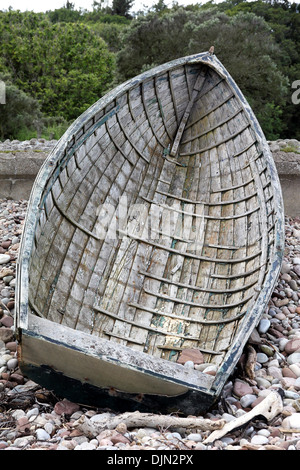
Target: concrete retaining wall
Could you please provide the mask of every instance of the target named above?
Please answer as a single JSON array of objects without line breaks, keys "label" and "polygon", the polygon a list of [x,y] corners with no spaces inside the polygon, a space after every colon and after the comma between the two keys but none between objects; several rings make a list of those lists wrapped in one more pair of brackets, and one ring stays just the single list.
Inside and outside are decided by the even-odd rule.
[{"label": "concrete retaining wall", "polygon": [[[279,176],[281,184],[284,202],[285,215],[296,217],[300,217],[300,142],[294,139],[289,140],[280,140],[273,142],[269,142],[270,148],[272,152]],[[296,151],[286,151],[292,149]]]},{"label": "concrete retaining wall", "polygon": [[0,198],[7,198],[16,200],[23,199],[28,199],[29,197],[33,182],[41,166],[48,154],[48,152],[38,150],[34,151],[30,150],[31,151],[6,151],[5,153],[0,151]]},{"label": "concrete retaining wall", "polygon": [[[32,185],[40,167],[51,149],[55,145],[56,141],[47,142],[43,141],[41,142],[34,139],[30,142],[6,141],[6,143],[0,143],[0,198],[7,198],[16,200],[29,198]],[[286,215],[300,217],[300,142],[298,148],[294,141],[280,141],[270,142],[270,146],[276,165],[279,174],[283,195],[285,211]],[[292,142],[296,152],[286,152],[282,150],[287,145],[291,145],[290,142]]]}]

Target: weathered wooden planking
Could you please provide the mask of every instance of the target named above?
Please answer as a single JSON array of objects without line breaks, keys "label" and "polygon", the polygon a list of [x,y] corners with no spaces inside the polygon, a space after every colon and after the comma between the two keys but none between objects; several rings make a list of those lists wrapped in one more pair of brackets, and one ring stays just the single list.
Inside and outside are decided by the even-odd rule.
[{"label": "weathered wooden planking", "polygon": [[[37,343],[28,341],[35,351],[43,336],[37,324],[39,320],[59,325],[61,332],[89,335],[96,344],[109,341],[114,355],[119,347],[136,355],[134,370],[138,362],[145,364],[144,355],[152,358],[151,371],[139,371],[137,375],[145,373],[148,391],[153,390],[149,377],[160,376],[162,370],[169,370],[166,390],[178,390],[172,368],[183,348],[196,348],[203,352],[205,362],[215,363],[220,368],[209,386],[200,373],[196,382],[210,389],[202,392],[209,403],[234,366],[255,323],[263,311],[278,272],[282,251],[282,203],[275,169],[259,126],[238,88],[214,55],[202,54],[161,66],[113,90],[77,120],[60,142],[42,169],[34,188],[21,250],[25,255],[17,269],[24,276],[17,292],[17,320],[23,328],[31,322],[31,311],[38,318],[32,324],[39,333]],[[112,388],[124,387],[116,375],[110,378]],[[129,367],[123,362],[130,354],[120,358],[120,368]],[[53,355],[50,367],[61,367]],[[151,402],[147,396],[136,400]],[[47,348],[52,329],[48,328]],[[94,383],[101,381],[101,373]]]}]

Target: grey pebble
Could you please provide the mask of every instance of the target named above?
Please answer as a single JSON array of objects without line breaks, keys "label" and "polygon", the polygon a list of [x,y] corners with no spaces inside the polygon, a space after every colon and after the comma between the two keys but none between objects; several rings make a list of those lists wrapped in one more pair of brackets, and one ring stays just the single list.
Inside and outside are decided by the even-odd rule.
[{"label": "grey pebble", "polygon": [[50,435],[45,430],[41,428],[40,428],[36,430],[36,436],[38,440],[45,441],[49,439],[50,439]]},{"label": "grey pebble", "polygon": [[203,439],[201,435],[201,434],[196,433],[193,433],[189,434],[186,438],[186,439],[196,442],[201,442]]},{"label": "grey pebble", "polygon": [[263,334],[267,332],[270,327],[271,323],[269,319],[263,318],[260,322],[258,328],[259,333]]},{"label": "grey pebble", "polygon": [[297,283],[294,279],[289,282],[291,288],[295,291],[297,291],[299,288]]},{"label": "grey pebble", "polygon": [[90,443],[91,442],[84,442],[80,444],[75,447],[74,450],[95,450],[96,448],[96,446],[95,445]]},{"label": "grey pebble", "polygon": [[[258,397],[267,396],[267,390],[280,389],[284,392],[283,404],[287,411],[296,410],[287,418],[290,428],[300,429],[300,366],[300,350],[286,357],[276,351],[284,353],[287,342],[300,336],[300,314],[296,311],[300,304],[300,260],[299,256],[300,244],[288,244],[276,290],[284,298],[279,302],[275,296],[257,326],[258,338],[263,334],[268,340],[268,344],[253,343],[257,354],[253,392],[238,398],[233,395],[233,382],[228,381],[224,388],[224,397],[228,406],[227,413],[220,414],[220,410],[215,407],[211,413],[211,419],[220,418],[228,422],[244,415]],[[16,420],[26,416],[31,426],[31,436],[21,436],[14,430],[2,431],[0,445],[17,450],[24,448],[28,449],[33,444],[45,449],[56,443],[58,450],[68,450],[68,447],[61,445],[60,431],[64,430],[64,424],[59,417],[50,417],[51,407],[48,414],[37,404],[27,410],[11,410],[10,415]],[[193,449],[210,450],[217,447],[231,449],[238,448],[242,441],[263,447],[273,440],[268,427],[260,429],[249,424],[243,434],[232,437],[225,436],[220,439],[216,447],[212,444],[207,446],[201,444],[207,434],[191,432],[185,436],[185,431],[168,433],[169,443],[162,444],[160,433],[153,428],[147,433],[143,427],[139,430],[150,437],[143,444],[143,449],[170,450],[170,444],[178,446],[182,442],[194,442]],[[99,446],[97,440],[84,435],[72,438],[75,450],[130,450],[130,445],[119,443],[113,446]],[[2,240],[12,240],[12,245],[18,244],[20,240],[11,217],[9,203],[0,199],[0,216],[10,221],[6,228],[0,226]],[[4,342],[0,340],[0,379],[2,373],[12,371],[18,367],[17,358],[9,354]],[[12,298],[16,281],[15,274],[3,278],[0,287],[0,299],[6,303]],[[6,388],[4,380],[0,383],[0,391],[9,394],[33,389],[37,385],[27,379],[24,384],[16,386],[12,391]],[[83,414],[95,425],[108,415],[114,416],[110,413],[89,414],[83,410],[71,417],[76,420]],[[292,387],[283,384],[282,371],[288,361],[289,369],[299,377],[293,381]],[[269,332],[270,327],[279,329],[284,337],[274,338]],[[296,230],[300,233],[300,224],[296,220],[296,227],[287,225],[287,232]],[[194,366],[202,371],[207,368],[216,367],[208,363]],[[0,271],[7,268],[2,260],[11,260],[1,255]],[[287,448],[300,450],[300,446],[293,443]],[[24,212],[25,205],[19,203],[20,211]],[[137,432],[127,433],[134,439]],[[191,361],[184,367],[194,367]],[[278,427],[283,421],[280,417]],[[29,142],[30,147],[35,144]],[[9,268],[14,267],[12,262]]]},{"label": "grey pebble", "polygon": [[266,379],[262,377],[256,377],[255,379],[257,383],[258,386],[264,388],[269,388],[271,386],[271,382],[270,382]]},{"label": "grey pebble", "polygon": [[286,398],[290,398],[294,400],[296,400],[300,398],[300,395],[297,393],[291,390],[284,390],[284,394]]},{"label": "grey pebble", "polygon": [[5,365],[6,367],[7,362],[1,357],[0,358],[0,368],[4,367]]},{"label": "grey pebble", "polygon": [[269,441],[267,437],[262,435],[256,434],[251,439],[251,443],[255,445],[263,445],[268,443]]},{"label": "grey pebble", "polygon": [[247,394],[243,396],[242,396],[240,400],[240,402],[243,408],[247,408],[251,406],[251,405],[257,398],[257,396],[253,394]]},{"label": "grey pebble", "polygon": [[29,410],[28,410],[26,414],[27,417],[29,418],[33,416],[37,416],[39,413],[39,409],[37,408],[33,408]]},{"label": "grey pebble", "polygon": [[18,365],[18,360],[17,358],[13,358],[8,361],[7,360],[7,365],[8,369],[13,370],[11,369],[15,369]]},{"label": "grey pebble", "polygon": [[258,354],[257,352],[257,362],[261,363],[259,364],[263,364],[267,362],[268,362],[268,356],[264,353],[259,352]]},{"label": "grey pebble", "polygon": [[11,258],[10,257],[9,255],[4,254],[0,254],[0,264],[5,264],[9,262]]},{"label": "grey pebble", "polygon": [[293,364],[300,363],[300,352],[296,352],[292,353],[292,354],[288,356],[287,360],[288,364]]},{"label": "grey pebble", "polygon": [[184,368],[190,369],[194,369],[194,362],[192,361],[186,361],[184,364]]}]

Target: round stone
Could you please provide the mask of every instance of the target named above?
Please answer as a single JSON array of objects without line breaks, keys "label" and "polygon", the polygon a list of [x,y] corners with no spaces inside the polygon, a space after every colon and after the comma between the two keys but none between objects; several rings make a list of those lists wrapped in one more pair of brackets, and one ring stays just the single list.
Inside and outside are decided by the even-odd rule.
[{"label": "round stone", "polygon": [[4,341],[2,342],[7,343],[11,341],[12,341],[14,334],[11,328],[0,328],[0,341]]},{"label": "round stone", "polygon": [[1,368],[6,366],[6,362],[1,356],[0,359],[0,370]]},{"label": "round stone", "polygon": [[288,429],[292,429],[299,430],[300,432],[300,413],[294,413],[292,414],[283,420],[282,425],[283,428]]},{"label": "round stone", "polygon": [[271,324],[270,320],[263,318],[260,322],[258,328],[259,333],[263,334],[267,332]]},{"label": "round stone", "polygon": [[280,351],[283,351],[284,350],[286,345],[289,341],[287,338],[280,338],[278,343]]},{"label": "round stone", "polygon": [[281,273],[285,273],[289,274],[291,270],[291,268],[290,264],[284,261],[282,263],[281,269]]},{"label": "round stone", "polygon": [[180,364],[184,364],[187,362],[191,361],[195,364],[201,364],[204,362],[203,355],[199,350],[191,348],[185,348],[181,353],[177,361]]},{"label": "round stone", "polygon": [[262,429],[258,431],[257,434],[257,435],[261,435],[267,437],[269,437],[271,433],[270,432],[268,429]]},{"label": "round stone", "polygon": [[256,381],[258,386],[264,388],[269,388],[271,386],[271,382],[266,379],[262,377],[256,377]]},{"label": "round stone", "polygon": [[257,396],[253,394],[247,394],[240,398],[240,403],[243,408],[247,408],[251,407],[252,403],[257,399]]},{"label": "round stone", "polygon": [[19,243],[19,238],[18,237],[14,237],[12,240],[12,245],[14,245],[18,243]]},{"label": "round stone", "polygon": [[282,379],[282,373],[280,368],[279,367],[271,366],[272,367],[268,367],[268,375],[272,376],[274,378],[278,379]]},{"label": "round stone", "polygon": [[0,264],[5,264],[9,262],[11,258],[10,257],[9,255],[4,254],[0,254]]},{"label": "round stone", "polygon": [[260,347],[262,353],[266,354],[268,357],[272,357],[274,354],[274,349],[271,347],[265,344],[262,344]]},{"label": "round stone", "polygon": [[251,443],[255,445],[264,445],[268,443],[269,441],[267,437],[262,435],[256,434],[251,439]]},{"label": "round stone", "polygon": [[6,285],[10,284],[13,279],[14,279],[13,276],[7,276],[3,277],[3,280]]},{"label": "round stone", "polygon": [[245,382],[237,379],[234,383],[233,390],[234,395],[241,397],[248,394],[252,394],[253,392],[253,391],[252,387]]},{"label": "round stone", "polygon": [[49,438],[50,440],[50,436],[44,429],[40,428],[36,430],[36,434],[37,440],[44,441],[48,440]]},{"label": "round stone", "polygon": [[295,291],[299,290],[298,289],[298,285],[296,281],[297,280],[292,279],[289,283],[290,287]]},{"label": "round stone", "polygon": [[193,369],[194,367],[194,362],[192,361],[187,361],[184,363],[184,367],[188,369]]},{"label": "round stone", "polygon": [[9,288],[5,288],[1,290],[1,294],[2,298],[9,298],[10,296],[10,290]]},{"label": "round stone", "polygon": [[26,415],[28,419],[33,416],[36,417],[39,413],[39,409],[37,408],[33,408],[29,410],[28,410],[26,414]]},{"label": "round stone", "polygon": [[54,430],[54,426],[51,422],[47,422],[44,426],[44,430],[51,436],[51,434],[52,434]]},{"label": "round stone", "polygon": [[284,393],[285,397],[288,398],[295,400],[299,399],[300,398],[298,393],[294,392],[291,390],[285,390]]},{"label": "round stone", "polygon": [[297,390],[300,390],[300,377],[299,377],[295,380],[294,384],[294,388]]},{"label": "round stone", "polygon": [[186,439],[196,442],[200,442],[202,441],[202,437],[201,434],[196,433],[193,433],[189,434],[186,438]]},{"label": "round stone", "polygon": [[11,316],[7,315],[5,315],[5,316],[1,318],[0,323],[4,326],[8,328],[9,328],[14,325],[14,320]]},{"label": "round stone", "polygon": [[82,443],[77,445],[74,449],[75,450],[95,450],[96,448],[96,446],[95,445],[90,443],[91,442],[84,442]]},{"label": "round stone", "polygon": [[204,373],[214,375],[216,374],[217,369],[216,365],[211,365],[207,367],[203,370]]},{"label": "round stone", "polygon": [[223,418],[226,422],[230,422],[235,420],[236,419],[235,416],[228,413],[223,413],[222,416],[222,420]]},{"label": "round stone", "polygon": [[258,354],[257,352],[257,362],[261,363],[259,364],[263,364],[267,362],[268,362],[268,356],[264,353],[259,352]]},{"label": "round stone", "polygon": [[287,361],[289,365],[293,364],[300,363],[300,352],[296,352],[292,353],[292,354],[288,356]]},{"label": "round stone", "polygon": [[296,364],[291,364],[289,367],[289,368],[293,373],[296,377],[300,377],[300,366],[299,366]]},{"label": "round stone", "polygon": [[296,339],[293,339],[287,342],[284,349],[285,351],[288,355],[292,354],[297,351],[299,350],[300,353],[300,338]]},{"label": "round stone", "polygon": [[18,364],[18,362],[17,358],[13,358],[9,360],[8,361],[6,365],[8,366],[6,367],[11,370],[16,368]]}]

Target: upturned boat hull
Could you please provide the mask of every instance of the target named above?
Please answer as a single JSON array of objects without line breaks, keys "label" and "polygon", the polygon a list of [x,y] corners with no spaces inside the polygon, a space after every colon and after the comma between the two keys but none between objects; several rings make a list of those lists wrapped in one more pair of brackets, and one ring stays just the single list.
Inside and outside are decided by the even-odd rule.
[{"label": "upturned boat hull", "polygon": [[264,312],[279,274],[284,246],[283,206],[279,180],[269,148],[256,118],[237,85],[216,57],[208,52],[176,60],[153,69],[121,85],[102,98],[77,119],[58,143],[39,172],[31,194],[17,268],[16,329],[19,339],[19,361],[24,373],[40,384],[78,402],[129,410],[150,410],[196,414],[206,411],[218,398],[226,381],[232,372],[251,333]]}]

